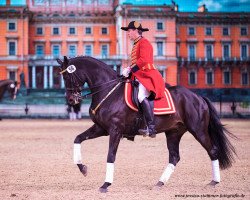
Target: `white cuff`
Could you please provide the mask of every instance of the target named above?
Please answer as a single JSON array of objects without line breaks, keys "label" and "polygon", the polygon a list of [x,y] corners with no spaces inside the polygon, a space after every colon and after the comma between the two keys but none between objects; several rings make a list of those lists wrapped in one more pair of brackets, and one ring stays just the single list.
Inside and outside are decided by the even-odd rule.
[{"label": "white cuff", "polygon": [[74,146],[74,150],[72,151],[74,152],[73,156],[74,164],[81,164],[82,163],[81,160],[81,144],[76,144],[75,142]]},{"label": "white cuff", "polygon": [[165,169],[161,177],[160,176],[160,181],[164,183],[166,183],[169,179],[171,175],[174,171],[175,167],[173,164],[169,163],[167,167]]},{"label": "white cuff", "polygon": [[213,177],[213,181],[218,182],[220,182],[220,176],[219,161],[218,160],[214,160],[213,162],[212,160],[212,167]]},{"label": "white cuff", "polygon": [[105,182],[112,183],[113,182],[114,172],[114,163],[107,163],[106,168],[106,177]]}]

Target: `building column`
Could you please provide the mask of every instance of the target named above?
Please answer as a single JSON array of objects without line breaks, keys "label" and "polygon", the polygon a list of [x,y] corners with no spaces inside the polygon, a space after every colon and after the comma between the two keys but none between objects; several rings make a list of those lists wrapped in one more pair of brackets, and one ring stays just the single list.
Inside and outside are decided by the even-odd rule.
[{"label": "building column", "polygon": [[[126,49],[122,49],[126,47],[123,47],[123,44],[126,44],[126,41],[125,42],[121,40],[122,36],[122,30],[120,29],[122,26],[122,17],[119,12],[121,11],[121,10],[120,6],[119,8],[117,8],[118,13],[117,16],[117,22],[116,26],[118,34],[117,35],[117,53],[120,59],[120,56],[124,54],[123,51]],[[126,36],[125,39],[126,40]]]},{"label": "building column", "polygon": [[33,64],[32,69],[32,88],[35,89],[36,87],[36,68]]},{"label": "building column", "polygon": [[47,89],[48,87],[48,66],[44,66],[44,89]]},{"label": "building column", "polygon": [[53,66],[49,66],[49,88],[53,88]]},{"label": "building column", "polygon": [[64,88],[65,87],[64,82],[62,75],[61,76],[61,88]]}]

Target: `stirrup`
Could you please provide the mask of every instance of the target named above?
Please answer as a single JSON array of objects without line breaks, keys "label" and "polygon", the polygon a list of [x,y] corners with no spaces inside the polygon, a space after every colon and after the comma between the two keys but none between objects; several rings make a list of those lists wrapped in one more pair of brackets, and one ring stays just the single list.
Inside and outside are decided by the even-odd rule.
[{"label": "stirrup", "polygon": [[149,132],[149,128],[148,127],[145,129],[139,129],[138,132],[142,135],[144,136],[142,137],[146,137],[149,136],[147,137],[155,138],[156,137],[156,133],[151,133]]},{"label": "stirrup", "polygon": [[148,127],[145,129],[140,129],[138,130],[139,134],[143,136],[144,137],[145,137],[149,136],[149,132]]}]

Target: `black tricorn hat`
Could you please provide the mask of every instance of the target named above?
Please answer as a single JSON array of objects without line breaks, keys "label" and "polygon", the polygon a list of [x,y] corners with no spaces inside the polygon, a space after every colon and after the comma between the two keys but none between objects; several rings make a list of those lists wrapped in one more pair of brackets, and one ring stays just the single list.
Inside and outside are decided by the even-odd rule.
[{"label": "black tricorn hat", "polygon": [[128,25],[127,27],[121,27],[122,30],[127,31],[129,30],[127,29],[137,29],[143,31],[141,32],[149,31],[149,29],[147,28],[142,28],[142,27],[141,23],[140,23],[136,21],[131,21]]}]

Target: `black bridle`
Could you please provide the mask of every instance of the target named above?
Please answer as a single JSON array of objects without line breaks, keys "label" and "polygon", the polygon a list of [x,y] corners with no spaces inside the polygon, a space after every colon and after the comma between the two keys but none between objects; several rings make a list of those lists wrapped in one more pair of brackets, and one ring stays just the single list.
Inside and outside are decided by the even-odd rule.
[{"label": "black bridle", "polygon": [[100,88],[98,87],[107,86],[94,92],[90,92],[82,96],[81,93],[86,88],[82,88],[82,86],[80,86],[79,81],[82,85],[83,83],[83,82],[79,76],[78,77],[77,73],[73,73],[71,74],[70,75],[70,83],[71,87],[70,88],[66,87],[66,90],[72,92],[72,96],[75,98],[82,100],[99,93],[108,89],[112,86],[113,86],[113,83],[122,82],[126,82],[126,78],[123,76],[117,76],[117,78],[111,80],[101,84],[92,86],[93,87],[89,87],[89,89]]}]

